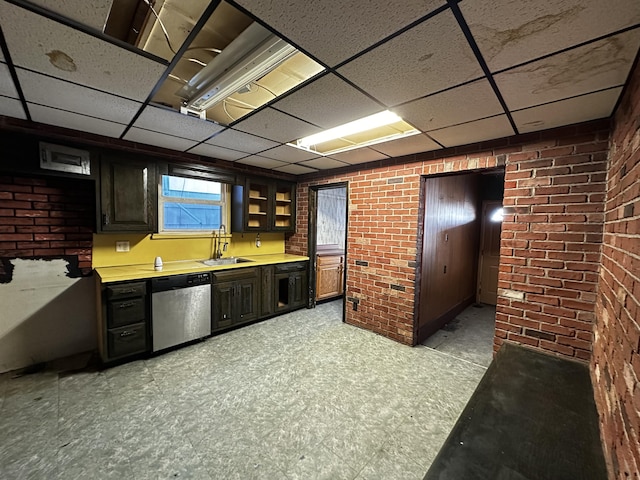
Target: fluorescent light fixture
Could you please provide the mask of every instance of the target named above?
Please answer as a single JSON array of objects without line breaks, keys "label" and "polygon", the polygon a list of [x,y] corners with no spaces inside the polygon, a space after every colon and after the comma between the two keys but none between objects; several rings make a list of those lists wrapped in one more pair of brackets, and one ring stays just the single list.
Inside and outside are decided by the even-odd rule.
[{"label": "fluorescent light fixture", "polygon": [[[288,145],[321,155],[328,155],[364,147],[421,133],[402,119],[402,118],[390,111],[386,110],[324,131],[298,140],[294,143]],[[322,144],[329,144],[323,148],[318,148]]]},{"label": "fluorescent light fixture", "polygon": [[324,131],[301,139],[297,140],[298,147],[306,148],[332,140],[344,137],[401,121],[400,117],[392,112],[386,110],[373,115],[356,120]]},{"label": "fluorescent light fixture", "polygon": [[177,92],[178,96],[184,99],[184,106],[191,110],[203,111],[217,104],[247,85],[263,77],[298,51],[295,48],[276,36],[255,21],[248,27],[205,67],[199,72],[183,87]]}]

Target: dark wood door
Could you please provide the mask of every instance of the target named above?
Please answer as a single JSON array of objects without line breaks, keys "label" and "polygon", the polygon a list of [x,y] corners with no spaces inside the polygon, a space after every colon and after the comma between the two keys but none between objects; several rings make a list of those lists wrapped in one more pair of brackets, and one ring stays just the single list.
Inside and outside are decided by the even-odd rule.
[{"label": "dark wood door", "polygon": [[233,322],[233,313],[234,291],[236,286],[236,282],[226,282],[213,285],[213,301],[212,324],[212,330],[214,331],[226,328],[232,326]]},{"label": "dark wood door", "polygon": [[306,272],[296,272],[289,275],[289,307],[293,309],[299,307],[304,306],[306,302],[307,292],[307,277]]},{"label": "dark wood door", "polygon": [[259,304],[258,289],[258,278],[249,278],[238,281],[236,287],[237,296],[235,305],[236,309],[234,323],[242,323],[254,320],[258,318],[258,308]]},{"label": "dark wood door", "polygon": [[127,231],[153,233],[156,228],[157,194],[157,180],[155,163],[124,156],[117,156],[105,155],[101,160],[100,215],[98,230],[105,232],[114,231],[123,232]]},{"label": "dark wood door", "polygon": [[496,305],[497,301],[497,295],[498,275],[500,259],[500,241],[502,216],[498,212],[502,207],[502,202],[486,202],[483,204],[482,217],[482,229],[480,247],[477,298],[479,302],[491,305]]}]

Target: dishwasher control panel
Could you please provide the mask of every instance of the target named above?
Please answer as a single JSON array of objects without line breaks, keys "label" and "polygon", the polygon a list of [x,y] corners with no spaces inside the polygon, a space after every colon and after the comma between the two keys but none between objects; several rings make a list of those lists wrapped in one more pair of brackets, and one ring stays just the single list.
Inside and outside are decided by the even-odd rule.
[{"label": "dishwasher control panel", "polygon": [[209,272],[204,273],[184,274],[167,276],[163,277],[152,278],[151,283],[151,288],[152,292],[159,292],[192,287],[202,285],[211,284],[211,277]]}]

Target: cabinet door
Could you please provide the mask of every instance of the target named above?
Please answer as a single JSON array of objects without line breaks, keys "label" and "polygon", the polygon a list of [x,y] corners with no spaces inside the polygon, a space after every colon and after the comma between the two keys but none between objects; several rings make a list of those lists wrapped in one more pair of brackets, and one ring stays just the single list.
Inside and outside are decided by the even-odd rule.
[{"label": "cabinet door", "polygon": [[289,279],[290,289],[289,293],[290,297],[289,303],[291,308],[295,308],[306,305],[307,293],[307,279],[306,272],[291,273]]},{"label": "cabinet door", "polygon": [[237,281],[237,287],[236,285],[237,297],[235,323],[242,323],[254,320],[258,318],[258,308],[259,304],[258,299],[258,280],[254,278]]},{"label": "cabinet door", "polygon": [[100,216],[98,230],[105,232],[115,231],[122,232],[130,231],[135,232],[153,232],[156,227],[157,193],[157,183],[155,163],[124,156],[115,158],[105,154],[101,162],[100,195]]},{"label": "cabinet door", "polygon": [[274,307],[274,288],[273,284],[274,266],[263,266],[261,274],[261,292],[260,290],[261,310],[260,316],[267,316],[272,314],[275,312]]},{"label": "cabinet door", "polygon": [[270,187],[268,183],[249,179],[246,182],[244,200],[244,218],[245,222],[244,227],[244,231],[268,231],[271,220],[271,211],[269,198],[270,196]]},{"label": "cabinet door", "polygon": [[271,195],[272,202],[271,202],[273,214],[271,218],[271,229],[274,231],[286,231],[291,232],[295,231],[295,216],[296,206],[295,202],[296,188],[296,184],[282,183],[274,183]]},{"label": "cabinet door", "polygon": [[317,268],[316,299],[319,300],[336,296],[341,295],[343,291],[342,287],[343,281],[343,269],[342,256],[326,256],[322,257],[318,257]]},{"label": "cabinet door", "polygon": [[213,301],[212,324],[212,331],[216,331],[224,328],[229,327],[233,324],[233,313],[234,291],[236,286],[236,282],[225,282],[227,283],[213,284]]}]

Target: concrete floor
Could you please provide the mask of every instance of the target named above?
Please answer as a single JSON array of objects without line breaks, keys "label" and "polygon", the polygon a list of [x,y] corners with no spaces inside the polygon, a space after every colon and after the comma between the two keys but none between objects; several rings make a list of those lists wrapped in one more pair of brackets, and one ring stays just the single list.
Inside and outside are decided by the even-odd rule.
[{"label": "concrete floor", "polygon": [[0,375],[0,479],[143,479],[178,478],[205,479],[422,479],[486,369],[482,365],[457,357],[450,348],[408,347],[341,322],[341,300],[287,314],[159,356],[100,371],[65,373],[50,371],[16,377],[10,374]]}]

